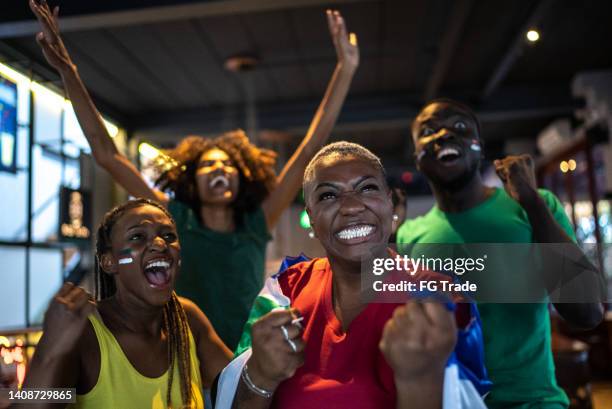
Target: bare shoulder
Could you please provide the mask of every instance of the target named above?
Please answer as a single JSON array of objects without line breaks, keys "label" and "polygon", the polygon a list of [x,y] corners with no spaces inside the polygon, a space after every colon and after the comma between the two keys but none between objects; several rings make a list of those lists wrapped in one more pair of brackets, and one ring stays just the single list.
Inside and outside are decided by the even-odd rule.
[{"label": "bare shoulder", "polygon": [[211,326],[210,322],[204,313],[192,300],[182,297],[178,297],[179,301],[181,304],[186,315],[191,329],[194,335],[206,333],[210,330]]},{"label": "bare shoulder", "polygon": [[187,316],[190,320],[197,317],[199,315],[204,315],[203,311],[191,300],[187,298],[182,297],[178,297],[180,303]]},{"label": "bare shoulder", "polygon": [[76,387],[78,394],[84,394],[90,391],[96,384],[99,376],[101,365],[101,355],[99,343],[92,323],[88,320],[87,324],[84,328],[79,341],[77,350],[79,365],[79,375]]},{"label": "bare shoulder", "polygon": [[184,297],[178,296],[179,301],[181,304],[186,313],[193,313],[195,309],[199,309],[199,308],[193,301],[189,299]]}]

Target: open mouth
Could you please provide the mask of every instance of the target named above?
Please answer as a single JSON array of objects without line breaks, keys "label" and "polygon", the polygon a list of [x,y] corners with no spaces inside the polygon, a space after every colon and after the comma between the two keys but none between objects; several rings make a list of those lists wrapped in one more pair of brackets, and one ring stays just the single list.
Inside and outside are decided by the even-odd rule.
[{"label": "open mouth", "polygon": [[156,288],[163,288],[167,286],[170,282],[171,277],[170,270],[171,263],[166,260],[158,260],[149,261],[144,268],[144,273],[147,280],[151,287]]},{"label": "open mouth", "polygon": [[361,242],[366,241],[372,236],[376,229],[374,225],[364,224],[359,224],[350,226],[339,231],[335,234],[337,238],[348,243],[357,243]]},{"label": "open mouth", "polygon": [[442,149],[436,154],[436,159],[440,161],[445,163],[449,163],[454,161],[460,157],[461,155],[460,151],[456,148],[452,147],[446,147]]},{"label": "open mouth", "polygon": [[229,186],[229,179],[224,175],[217,175],[219,176],[215,176],[211,181],[210,180],[209,187],[214,189],[221,188],[227,189]]}]

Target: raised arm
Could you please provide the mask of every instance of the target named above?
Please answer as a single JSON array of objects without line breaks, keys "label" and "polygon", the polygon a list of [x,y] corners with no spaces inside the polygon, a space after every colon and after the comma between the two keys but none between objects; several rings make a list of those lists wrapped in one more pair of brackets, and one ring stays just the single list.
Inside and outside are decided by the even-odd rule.
[{"label": "raised arm", "polygon": [[[541,195],[537,191],[533,161],[529,155],[508,156],[501,160],[494,161],[497,173],[503,182],[508,194],[516,200],[525,210],[533,230],[533,238],[535,243],[564,243],[563,252],[567,260],[586,260],[582,251],[562,227],[558,220],[562,220],[569,230],[570,223],[562,208],[557,210],[557,219]],[[596,291],[605,288],[605,282],[601,273],[594,267],[585,273],[584,266],[590,263],[568,263],[570,267],[557,272],[545,267],[543,274],[547,283],[568,282],[565,287],[566,291],[570,290],[577,296],[581,294],[589,294],[595,299]],[[591,329],[598,325],[603,319],[603,307],[601,303],[594,300],[594,302],[555,302],[555,307],[561,316],[572,326],[578,329]],[[576,280],[577,274],[580,274],[580,280]]]},{"label": "raised arm", "polygon": [[[83,289],[76,287],[71,283],[65,283],[55,296],[45,315],[42,338],[39,342],[23,386],[27,388],[76,388],[79,378],[79,359],[78,344],[88,322],[87,317],[95,308],[88,295]],[[42,402],[35,404],[24,404],[24,408],[57,408],[59,404],[51,404]],[[21,407],[20,405],[10,407]]]},{"label": "raised arm", "polygon": [[109,172],[117,182],[133,196],[142,197],[167,203],[168,199],[162,192],[149,187],[136,167],[123,155],[118,151],[104,124],[102,119],[80,77],[76,66],[72,61],[60,35],[58,20],[59,7],[55,7],[52,13],[45,0],[38,4],[36,0],[29,0],[30,7],[41,25],[42,31],[37,34],[36,39],[48,63],[56,69],[61,76],[66,91],[75,111],[77,119],[90,146],[96,163]]},{"label": "raised arm", "polygon": [[288,207],[300,188],[305,168],[312,157],[326,142],[335,124],[349,89],[354,74],[359,62],[359,51],[355,34],[348,35],[344,20],[338,11],[327,10],[327,17],[329,28],[337,55],[337,64],[324,96],[317,110],[306,135],[279,175],[276,187],[262,205],[266,220],[269,228],[273,228],[284,210]]}]

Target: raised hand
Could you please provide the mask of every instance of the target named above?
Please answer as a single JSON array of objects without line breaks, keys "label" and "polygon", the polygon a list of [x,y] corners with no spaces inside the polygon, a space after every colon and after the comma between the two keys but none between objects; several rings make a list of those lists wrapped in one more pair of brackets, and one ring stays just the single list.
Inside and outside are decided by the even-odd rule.
[{"label": "raised hand", "polygon": [[47,340],[49,340],[48,346],[55,355],[62,355],[73,350],[83,332],[83,330],[87,323],[87,316],[94,311],[95,305],[92,300],[90,294],[83,289],[67,281],[57,293],[50,304],[44,318],[43,331]]},{"label": "raised hand", "polygon": [[29,0],[29,6],[41,25],[42,31],[37,34],[36,39],[50,65],[59,71],[68,98],[71,102],[75,113],[82,130],[89,144],[96,163],[109,172],[121,186],[125,188],[132,196],[148,198],[163,203],[167,203],[168,199],[166,195],[159,191],[150,187],[144,179],[137,168],[123,155],[119,152],[107,130],[103,120],[80,77],[77,67],[72,61],[62,40],[59,29],[58,20],[59,7],[55,7],[52,12],[45,0]]},{"label": "raised hand", "polygon": [[[252,348],[253,352],[248,362],[248,372],[254,384],[259,387],[272,391],[284,380],[290,378],[303,363],[303,351],[305,345],[301,337],[301,327],[290,323],[296,316],[292,310],[276,310],[267,314],[252,325]],[[287,337],[295,347],[295,351],[285,337],[282,327],[287,331]]]},{"label": "raised hand", "polygon": [[339,12],[328,10],[326,14],[330,31],[337,55],[338,60],[331,78],[324,95],[304,138],[284,167],[277,178],[276,188],[272,190],[262,204],[267,224],[270,229],[274,227],[283,212],[291,203],[292,199],[298,192],[302,185],[303,175],[307,165],[318,150],[326,143],[337,120],[359,62],[359,50],[357,46],[357,39],[354,34],[348,35],[346,29],[344,21]]},{"label": "raised hand", "polygon": [[432,379],[443,375],[446,362],[456,343],[456,328],[454,316],[443,304],[435,302],[424,302],[410,301],[404,306],[395,309],[393,316],[385,325],[379,346],[389,364],[393,369],[396,382],[414,382],[420,379]]},{"label": "raised hand", "polygon": [[32,11],[41,25],[42,31],[36,35],[36,39],[43,52],[43,53],[49,64],[59,71],[60,73],[67,69],[72,69],[74,66],[60,35],[58,20],[59,7],[57,5],[52,11],[45,0],[41,0],[40,3],[35,0],[29,0],[29,5]]},{"label": "raised hand", "polygon": [[330,33],[334,44],[337,56],[338,62],[343,68],[348,70],[353,71],[359,66],[359,50],[357,42],[357,37],[355,33],[347,34],[345,22],[339,11],[335,10],[327,10],[326,14]]},{"label": "raised hand", "polygon": [[504,184],[505,189],[509,195],[523,206],[525,206],[538,197],[536,180],[533,161],[530,155],[525,154],[518,156],[509,156],[503,159],[494,161],[495,170]]}]

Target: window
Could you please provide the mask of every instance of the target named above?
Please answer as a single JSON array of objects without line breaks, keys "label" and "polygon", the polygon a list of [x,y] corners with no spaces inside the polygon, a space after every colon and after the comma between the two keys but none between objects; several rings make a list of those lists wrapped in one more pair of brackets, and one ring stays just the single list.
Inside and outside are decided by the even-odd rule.
[{"label": "window", "polygon": [[0,329],[21,328],[26,325],[25,292],[26,294],[26,276],[25,272],[26,254],[24,247],[18,247],[0,246],[0,257],[3,262],[3,266],[9,266],[0,270],[0,312]]},{"label": "window", "polygon": [[[10,100],[13,120],[12,131],[16,152],[13,171],[0,170],[0,190],[10,198],[1,202],[0,213],[0,256],[4,268],[0,273],[0,331],[40,325],[50,299],[62,284],[64,270],[75,254],[86,256],[92,247],[89,242],[79,247],[59,243],[58,230],[61,186],[77,189],[81,187],[81,163],[93,163],[82,159],[84,155],[90,155],[90,148],[82,132],[70,103],[58,94],[29,79],[12,68],[0,63],[0,76],[12,92]],[[112,136],[118,134],[118,129],[113,123],[105,122]]]},{"label": "window", "polygon": [[3,201],[0,223],[0,240],[13,242],[26,240],[27,232],[27,176],[29,137],[28,127],[29,123],[29,85],[22,81],[16,81],[12,78],[1,80],[6,84],[16,85],[17,92],[16,99],[12,104],[16,109],[17,127],[16,131],[17,137],[15,141],[16,145],[16,169],[15,173],[0,171],[0,188],[2,192],[10,192],[10,200]]},{"label": "window", "polygon": [[29,307],[29,321],[30,325],[41,325],[43,321],[45,311],[51,298],[58,291],[62,284],[62,249],[42,249],[38,248],[31,250],[29,255],[30,260],[29,295],[28,299]]}]

